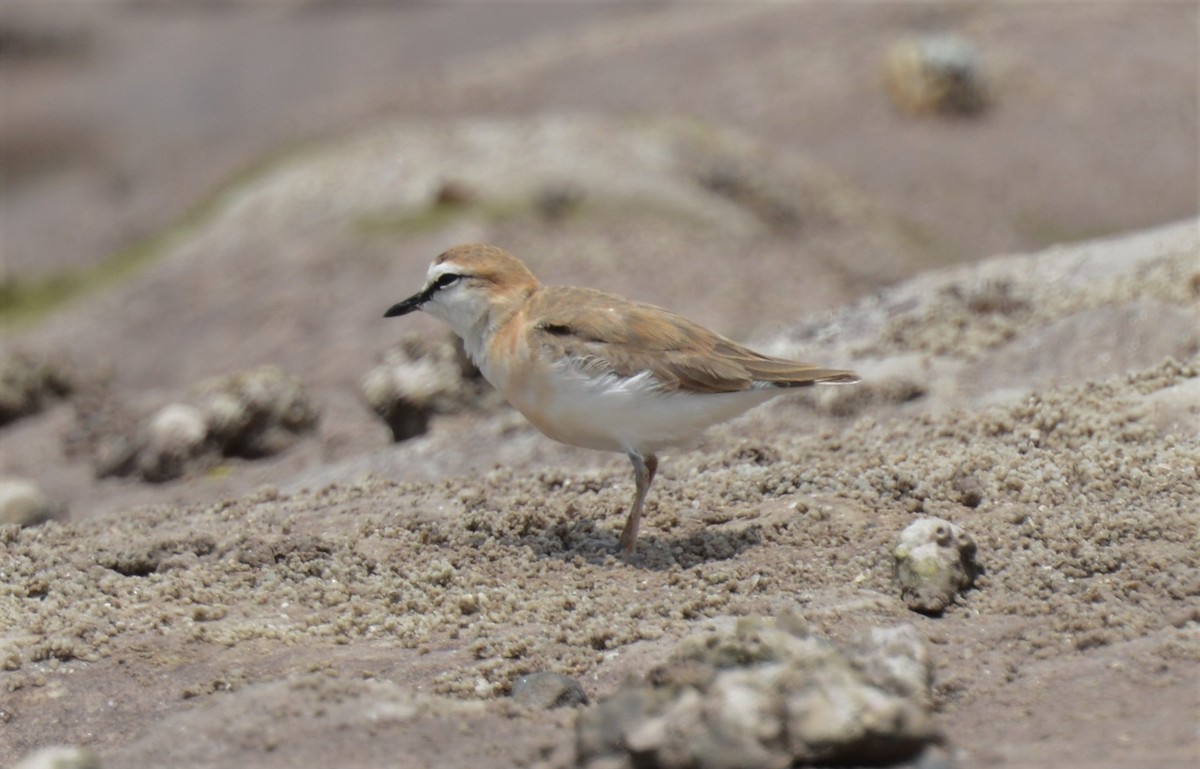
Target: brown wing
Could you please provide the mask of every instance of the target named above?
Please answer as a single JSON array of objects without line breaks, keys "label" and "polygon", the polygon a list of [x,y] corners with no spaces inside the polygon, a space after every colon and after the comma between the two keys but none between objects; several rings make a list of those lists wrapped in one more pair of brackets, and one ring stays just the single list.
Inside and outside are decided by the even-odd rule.
[{"label": "brown wing", "polygon": [[528,309],[530,317],[539,318],[535,325],[536,341],[551,355],[571,358],[582,366],[629,377],[648,370],[662,383],[663,390],[709,393],[736,392],[766,383],[782,387],[806,386],[822,382],[853,382],[859,379],[853,372],[820,368],[756,353],[683,317],[659,308],[590,289],[548,286],[537,293]]}]

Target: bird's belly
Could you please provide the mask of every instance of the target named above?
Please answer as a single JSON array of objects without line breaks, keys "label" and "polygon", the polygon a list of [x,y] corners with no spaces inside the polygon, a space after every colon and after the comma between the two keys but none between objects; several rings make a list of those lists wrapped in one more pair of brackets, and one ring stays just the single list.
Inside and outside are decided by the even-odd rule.
[{"label": "bird's belly", "polygon": [[782,392],[778,390],[756,390],[728,393],[664,393],[657,389],[648,374],[623,379],[610,374],[596,378],[570,373],[527,382],[505,393],[509,401],[544,434],[563,443],[597,450],[653,452],[666,447],[690,442],[709,426],[737,416]]}]

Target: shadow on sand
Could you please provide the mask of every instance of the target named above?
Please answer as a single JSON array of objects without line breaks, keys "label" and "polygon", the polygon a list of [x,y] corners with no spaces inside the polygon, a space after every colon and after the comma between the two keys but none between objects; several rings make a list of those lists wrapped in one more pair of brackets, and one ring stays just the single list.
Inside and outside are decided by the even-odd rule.
[{"label": "shadow on sand", "polygon": [[621,530],[598,526],[595,520],[582,519],[566,523],[555,524],[540,536],[517,535],[506,538],[506,542],[514,546],[530,548],[537,558],[556,558],[568,561],[578,560],[595,565],[624,562],[635,568],[658,571],[681,568],[690,568],[704,563],[729,559],[762,542],[761,528],[757,525],[734,528],[704,529],[684,536],[647,532],[639,536],[635,553],[627,557],[620,549],[618,541]]}]

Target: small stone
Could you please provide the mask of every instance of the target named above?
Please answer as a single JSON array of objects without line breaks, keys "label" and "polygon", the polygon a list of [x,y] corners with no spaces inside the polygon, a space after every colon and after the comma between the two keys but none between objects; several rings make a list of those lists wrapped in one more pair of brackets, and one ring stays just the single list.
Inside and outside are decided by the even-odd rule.
[{"label": "small stone", "polygon": [[901,533],[893,553],[895,560],[896,576],[901,588],[901,595],[910,609],[926,614],[939,614],[955,601],[958,595],[971,587],[980,570],[975,560],[976,545],[972,537],[955,524],[936,518],[924,518],[913,523]]},{"label": "small stone", "polygon": [[35,525],[64,517],[65,508],[54,503],[37,484],[28,480],[18,478],[0,479],[0,525],[7,524],[25,527]]},{"label": "small stone", "polygon": [[434,194],[434,204],[440,207],[461,208],[470,205],[478,201],[479,197],[478,191],[470,185],[460,180],[448,179],[440,184]]},{"label": "small stone", "polygon": [[944,34],[899,41],[888,52],[885,67],[887,82],[893,101],[899,108],[914,114],[973,115],[982,111],[988,104],[980,57],[974,45],[960,36]]},{"label": "small stone", "polygon": [[551,671],[538,671],[520,677],[512,687],[512,697],[515,702],[532,708],[549,709],[561,707],[573,707],[588,704],[589,700],[581,684],[574,679]]},{"label": "small stone", "polygon": [[208,429],[202,412],[193,406],[175,403],[162,408],[148,421],[144,445],[138,458],[141,475],[148,481],[161,482],[179,477],[186,472],[189,462],[203,452],[208,436]]},{"label": "small stone", "polygon": [[40,749],[23,757],[12,769],[100,769],[101,765],[98,758],[92,752],[82,748],[71,746],[54,746]]},{"label": "small stone", "polygon": [[959,473],[952,479],[952,486],[957,493],[961,504],[970,508],[977,508],[983,500],[984,490],[979,478],[974,475]]},{"label": "small stone", "polygon": [[150,482],[164,482],[217,464],[219,455],[252,458],[271,456],[285,450],[302,434],[314,428],[320,415],[298,379],[273,366],[265,366],[202,383],[192,399],[163,407],[149,417],[130,406],[109,387],[93,387],[75,395],[76,421],[64,437],[64,449],[69,456],[90,455],[97,477],[137,475]]}]

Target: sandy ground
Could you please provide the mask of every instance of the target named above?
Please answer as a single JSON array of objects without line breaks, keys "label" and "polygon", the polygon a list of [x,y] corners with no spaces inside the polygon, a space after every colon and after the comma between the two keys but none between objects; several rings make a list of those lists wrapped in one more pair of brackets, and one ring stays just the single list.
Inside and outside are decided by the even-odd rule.
[{"label": "sandy ground", "polygon": [[[729,617],[798,609],[820,633],[841,640],[868,626],[915,622],[935,655],[937,715],[959,766],[1189,766],[1197,755],[1195,712],[1200,682],[1200,564],[1196,502],[1200,486],[1199,272],[1196,222],[1140,236],[929,276],[799,330],[814,355],[853,354],[868,377],[861,392],[780,400],[714,432],[697,450],[669,455],[656,487],[638,556],[625,563],[614,552],[630,482],[622,461],[579,464],[503,412],[438,421],[431,436],[378,452],[367,477],[359,458],[322,470],[346,477],[290,491],[272,487],[204,504],[143,506],[5,533],[6,761],[40,743],[88,745],[111,767],[167,762],[177,766],[391,764],[402,753],[413,766],[572,764],[572,716],[515,710],[502,697],[519,674],[544,668],[576,676],[595,699],[664,658],[679,639]],[[905,610],[892,580],[890,551],[899,530],[923,513],[954,519],[978,540],[985,576],[939,620]],[[1020,388],[980,385],[976,371],[1037,359],[1038,338],[1059,335],[1087,345],[1113,369],[1108,376],[1079,375],[1069,354],[1036,369],[1061,384]],[[433,452],[450,463],[483,450],[496,460],[490,469],[433,482],[399,481]],[[1163,340],[1174,357],[1129,341],[1166,326],[1177,312],[1191,319],[1190,331]],[[1010,303],[983,303],[1001,286]],[[958,343],[929,350],[946,333]]]},{"label": "sandy ground", "polygon": [[[911,622],[932,645],[938,721],[957,767],[1191,767],[1200,756],[1200,239],[1196,219],[1123,237],[979,262],[987,254],[1195,214],[1194,8],[1157,5],[851,11],[816,4],[805,18],[777,8],[636,12],[587,7],[540,19],[539,43],[517,46],[533,22],[511,28],[514,43],[430,73],[389,93],[400,114],[275,157],[225,189],[161,244],[153,266],[30,327],[6,330],[0,351],[43,351],[114,372],[114,389],[139,414],[187,397],[207,378],[269,362],[296,374],[323,413],[318,431],[277,458],[230,461],[167,484],[95,478],[86,457],[64,457],[64,438],[78,419],[69,401],[0,429],[0,474],[34,478],[70,511],[68,521],[0,530],[0,766],[36,747],[69,742],[96,751],[104,767],[572,765],[574,712],[516,709],[506,696],[517,675],[545,668],[577,677],[594,701],[663,660],[682,638],[738,617],[797,610],[836,642],[866,628]],[[363,404],[359,381],[404,334],[443,335],[427,317],[386,322],[378,316],[420,284],[425,266],[440,249],[460,241],[498,242],[518,253],[548,282],[585,283],[676,309],[759,347],[831,365],[855,366],[865,383],[778,400],[664,458],[636,559],[616,557],[616,543],[632,481],[624,458],[559,447],[498,405],[437,417],[429,434],[396,446]],[[889,111],[873,84],[848,100],[841,79],[898,29],[960,24],[1005,60],[1001,108],[980,123],[907,121]],[[962,525],[978,541],[985,574],[941,619],[911,613],[893,585],[891,547],[908,522],[936,514]],[[811,46],[829,79],[795,103],[779,99],[789,40],[860,23],[863,49]],[[105,236],[83,221],[56,269],[170,220],[179,207],[165,197]],[[63,178],[50,173],[6,191],[6,266],[26,274],[22,242],[62,245],[52,227],[17,236],[33,191]],[[252,155],[293,135],[281,127],[247,130],[213,175],[183,174],[188,201]],[[1117,39],[1144,71],[1087,53],[1089,79],[1064,77],[1091,48]],[[432,202],[449,180],[470,192],[471,205],[447,211]],[[87,198],[97,221],[109,226],[124,203]],[[343,120],[355,125],[387,100],[371,92]],[[713,72],[706,51],[746,67]],[[576,201],[564,216],[544,202],[556,196]]]}]

